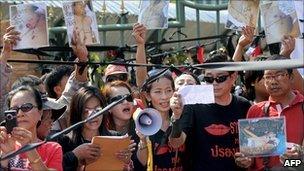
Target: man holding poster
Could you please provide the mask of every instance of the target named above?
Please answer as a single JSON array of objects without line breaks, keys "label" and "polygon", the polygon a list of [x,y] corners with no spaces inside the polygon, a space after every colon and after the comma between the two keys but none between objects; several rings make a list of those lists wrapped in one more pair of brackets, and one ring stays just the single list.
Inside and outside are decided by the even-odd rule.
[{"label": "man holding poster", "polygon": [[[304,133],[304,96],[298,91],[292,90],[292,84],[295,80],[295,75],[291,69],[280,69],[276,70],[265,70],[263,78],[264,78],[264,83],[267,91],[270,95],[269,100],[258,103],[252,106],[249,110],[247,114],[247,118],[272,117],[285,116],[286,120],[286,128],[287,142],[292,145],[281,157],[277,156],[268,157],[260,158],[254,158],[244,157],[244,155],[239,153],[236,154],[236,162],[239,166],[247,168],[250,170],[261,170],[274,168],[281,167],[280,160],[284,163],[285,160],[290,158],[297,159],[303,159],[303,151],[300,146],[303,145]],[[275,55],[268,58],[267,60],[276,60],[287,59],[284,57],[279,55]]]}]

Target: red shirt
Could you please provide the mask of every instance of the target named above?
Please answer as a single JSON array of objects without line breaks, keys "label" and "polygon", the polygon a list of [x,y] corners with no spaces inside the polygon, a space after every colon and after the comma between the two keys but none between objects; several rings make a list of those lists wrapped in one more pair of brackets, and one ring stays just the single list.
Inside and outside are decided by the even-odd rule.
[{"label": "red shirt", "polygon": [[[43,161],[47,168],[51,168],[56,170],[57,171],[61,171],[63,170],[62,165],[63,156],[61,147],[58,143],[54,142],[47,142],[36,149],[40,156],[42,161]],[[10,159],[9,160],[9,169],[15,171],[17,171],[32,170],[30,164],[30,163],[25,153],[16,156]],[[19,147],[21,146],[16,144],[17,148],[21,148]]]},{"label": "red shirt", "polygon": [[[291,103],[291,104],[282,109],[281,114],[278,113],[276,106],[277,104],[270,96],[268,101],[270,102],[269,110],[268,113],[270,117],[275,117],[281,115],[281,116],[285,116],[286,122],[286,130],[287,142],[290,142],[298,144],[302,144],[304,136],[304,114],[302,109],[302,105],[304,102],[304,96],[297,91],[293,92],[297,95],[294,99]],[[264,117],[264,108],[266,101],[252,105],[247,114],[247,118],[251,118]],[[248,170],[263,170],[264,166],[263,165],[263,159],[261,158],[255,158],[255,160],[254,165]],[[269,167],[280,165],[279,156],[274,156],[276,157],[270,157]]]}]

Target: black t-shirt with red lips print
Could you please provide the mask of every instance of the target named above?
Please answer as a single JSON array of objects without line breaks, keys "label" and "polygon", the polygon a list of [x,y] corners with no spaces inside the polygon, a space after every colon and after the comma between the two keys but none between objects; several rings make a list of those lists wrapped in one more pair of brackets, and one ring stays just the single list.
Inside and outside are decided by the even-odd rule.
[{"label": "black t-shirt with red lips print", "polygon": [[247,111],[251,105],[249,101],[242,97],[237,96],[233,96],[231,103],[227,106],[223,106],[216,104],[202,104],[188,105],[184,106],[184,111],[181,119],[181,123],[183,130],[187,135],[187,149],[191,149],[186,153],[190,153],[191,166],[192,166],[191,170],[198,171],[237,171],[242,169],[235,165],[234,154],[239,151],[238,128],[238,119],[246,118]]},{"label": "black t-shirt with red lips print", "polygon": [[149,137],[151,141],[152,145],[153,153],[153,170],[156,171],[167,171],[171,170],[178,171],[184,171],[182,162],[183,164],[185,150],[185,146],[183,145],[177,149],[173,149],[168,143],[168,138],[171,131],[171,127],[169,127],[166,132],[160,130],[155,134]]}]

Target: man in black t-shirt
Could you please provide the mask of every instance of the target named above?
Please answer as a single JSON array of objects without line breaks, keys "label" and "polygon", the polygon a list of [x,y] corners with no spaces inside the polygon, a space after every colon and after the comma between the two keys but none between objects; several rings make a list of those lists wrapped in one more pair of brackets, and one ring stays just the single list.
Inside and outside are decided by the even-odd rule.
[{"label": "man in black t-shirt", "polygon": [[[187,138],[191,144],[190,148],[186,148],[187,150],[191,149],[192,170],[197,171],[233,171],[242,170],[235,164],[234,155],[239,150],[238,129],[238,119],[245,118],[250,105],[249,101],[244,98],[230,94],[230,91],[237,77],[236,72],[226,71],[205,70],[204,77],[204,81],[208,84],[213,84],[214,87],[215,103],[211,104],[202,104],[186,105],[181,116],[172,115],[173,125],[173,129],[170,138],[170,143],[175,147],[177,147],[183,143]],[[223,62],[228,61],[226,55],[222,54],[216,54],[205,62]]]}]

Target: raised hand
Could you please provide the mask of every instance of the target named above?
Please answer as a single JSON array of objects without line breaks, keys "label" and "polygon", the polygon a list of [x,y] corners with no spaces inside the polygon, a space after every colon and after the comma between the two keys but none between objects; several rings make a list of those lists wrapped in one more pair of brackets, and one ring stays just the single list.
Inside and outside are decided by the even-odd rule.
[{"label": "raised hand", "polygon": [[179,119],[181,117],[183,110],[183,104],[182,100],[181,95],[176,92],[174,92],[174,93],[170,100],[170,108],[172,109],[173,113],[172,117],[175,119]]},{"label": "raised hand", "polygon": [[15,31],[15,26],[11,26],[7,28],[5,34],[3,36],[3,45],[2,54],[0,58],[1,58],[6,61],[10,56],[10,52],[12,51],[14,45],[17,45],[17,41],[19,41],[22,39],[19,37],[20,33],[21,32]]},{"label": "raised hand", "polygon": [[85,45],[85,42],[81,40],[80,35],[80,33],[76,30],[74,30],[73,33],[72,41],[71,45],[72,43],[72,48],[75,55],[76,55],[80,62],[87,62],[88,60],[88,51]]},{"label": "raised hand", "polygon": [[145,44],[146,31],[146,27],[143,24],[137,23],[133,25],[133,31],[132,35],[133,35],[135,40],[137,44]]},{"label": "raised hand", "polygon": [[244,47],[251,43],[253,41],[254,33],[254,28],[249,26],[246,26],[242,28],[242,35],[239,40],[238,43],[239,46]]},{"label": "raised hand", "polygon": [[290,55],[293,51],[295,48],[295,38],[291,36],[287,35],[284,35],[282,39],[281,50],[280,49],[280,54],[286,57],[290,57]]}]

